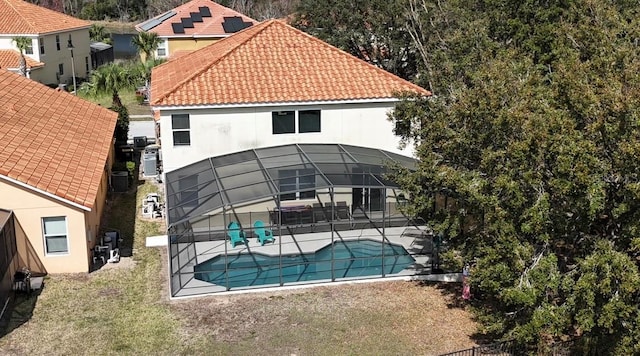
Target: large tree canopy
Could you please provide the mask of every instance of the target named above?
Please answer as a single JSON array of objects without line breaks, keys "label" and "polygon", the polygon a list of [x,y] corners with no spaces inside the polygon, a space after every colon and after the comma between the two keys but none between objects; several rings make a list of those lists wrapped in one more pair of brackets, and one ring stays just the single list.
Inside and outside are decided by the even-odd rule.
[{"label": "large tree canopy", "polygon": [[[472,262],[472,289],[485,332],[498,337],[515,338],[528,346],[581,335],[602,353],[631,354],[640,352],[640,275],[637,269],[640,255],[640,115],[640,39],[637,4],[623,1],[607,2],[590,0],[540,1],[491,0],[480,3],[468,1],[449,2],[408,0],[408,26],[424,64],[422,77],[436,95],[431,98],[406,98],[392,114],[397,133],[409,144],[414,144],[421,164],[415,173],[399,170],[395,175],[412,198],[409,210],[426,218],[438,233],[444,234],[449,250],[443,258],[458,268],[463,260]],[[448,196],[456,202],[443,207],[438,197]]]}]

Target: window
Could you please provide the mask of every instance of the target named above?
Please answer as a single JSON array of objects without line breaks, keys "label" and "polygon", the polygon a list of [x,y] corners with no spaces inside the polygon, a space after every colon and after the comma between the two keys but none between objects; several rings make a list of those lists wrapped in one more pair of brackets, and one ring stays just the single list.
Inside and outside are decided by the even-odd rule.
[{"label": "window", "polygon": [[63,254],[69,251],[68,247],[67,230],[66,217],[46,217],[42,218],[43,228],[43,233],[45,241],[45,250],[47,254]]},{"label": "window", "polygon": [[166,42],[163,40],[161,40],[158,45],[157,52],[157,57],[165,57],[166,55]]},{"label": "window", "polygon": [[[272,126],[273,134],[302,133],[317,132],[321,132],[320,114],[320,110],[303,110],[299,111],[282,111],[272,112]],[[296,115],[297,117],[297,127],[296,124]]]},{"label": "window", "polygon": [[279,111],[272,113],[272,126],[273,134],[278,134],[295,133],[295,111]]},{"label": "window", "polygon": [[308,110],[304,111],[299,111],[299,126],[298,131],[299,133],[316,132],[320,132],[320,110]]},{"label": "window", "polygon": [[171,116],[172,120],[173,140],[174,146],[186,145],[190,145],[190,121],[189,114],[175,114]]},{"label": "window", "polygon": [[44,40],[43,38],[39,38],[38,41],[40,49],[40,54],[43,55],[45,54],[45,49]]},{"label": "window", "polygon": [[60,76],[64,75],[64,65],[65,64],[61,63],[59,64],[59,68],[58,72]]},{"label": "window", "polygon": [[85,68],[88,75],[90,71],[89,61],[89,57],[85,56]]},{"label": "window", "polygon": [[33,55],[33,40],[31,39],[30,38],[28,46],[25,49],[25,54],[32,55]]},{"label": "window", "polygon": [[60,47],[60,39],[59,35],[56,35],[56,47],[59,52],[61,48]]},{"label": "window", "polygon": [[315,199],[315,169],[301,169],[299,170],[279,170],[279,188],[281,192],[288,192],[280,195],[280,201],[302,199]]}]

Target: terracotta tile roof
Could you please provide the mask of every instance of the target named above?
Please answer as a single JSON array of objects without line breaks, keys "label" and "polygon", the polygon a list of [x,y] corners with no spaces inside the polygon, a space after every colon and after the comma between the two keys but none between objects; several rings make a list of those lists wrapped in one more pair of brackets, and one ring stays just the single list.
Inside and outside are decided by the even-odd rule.
[{"label": "terracotta tile roof", "polygon": [[[16,50],[6,49],[4,50],[0,49],[0,69],[18,69],[20,64],[20,52]],[[28,56],[25,56],[26,62],[28,67],[33,68],[39,68],[44,66],[44,63],[39,62],[34,60]]]},{"label": "terracotta tile roof", "polygon": [[95,200],[110,148],[117,117],[116,113],[63,91],[52,89],[34,81],[7,71],[0,71],[0,175],[4,176],[63,198],[88,208],[92,208]]},{"label": "terracotta tile roof", "polygon": [[42,34],[59,31],[75,29],[85,27],[89,27],[92,23],[79,19],[51,10],[20,0],[0,0],[0,30],[0,34]]},{"label": "terracotta tile roof", "polygon": [[[258,22],[240,13],[209,0],[192,0],[168,12],[136,25],[137,31],[147,31],[156,33],[162,37],[190,37],[195,36],[204,37],[208,36],[215,37],[225,37],[230,35],[235,32],[227,32],[224,27],[225,17],[237,17],[241,18],[242,22],[254,24]],[[175,33],[173,24],[180,24],[183,18],[187,19],[185,23],[193,25],[193,28],[183,27],[184,33]],[[197,20],[189,23],[189,18]],[[201,11],[200,8],[206,8],[210,9]],[[176,15],[171,15],[172,11]]]},{"label": "terracotta tile roof", "polygon": [[151,104],[156,106],[288,102],[328,101],[393,98],[397,91],[410,91],[429,96],[429,91],[382,70],[278,20],[269,20],[191,53],[169,61],[153,69],[152,73]]},{"label": "terracotta tile roof", "polygon": [[190,53],[194,51],[192,50],[177,50],[171,54],[170,59],[174,59],[185,55]]}]

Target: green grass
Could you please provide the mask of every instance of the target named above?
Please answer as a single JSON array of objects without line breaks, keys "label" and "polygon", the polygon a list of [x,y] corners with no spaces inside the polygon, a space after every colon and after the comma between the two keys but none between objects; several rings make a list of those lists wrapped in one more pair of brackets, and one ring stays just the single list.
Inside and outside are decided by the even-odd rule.
[{"label": "green grass", "polygon": [[[129,112],[129,115],[145,115],[151,117],[152,113],[149,105],[141,105],[137,102],[134,89],[126,89],[119,92],[120,97],[122,102],[127,108]],[[112,106],[112,95],[104,95],[97,97],[95,97],[79,93],[79,96],[87,100],[108,108]]]},{"label": "green grass", "polygon": [[475,326],[466,310],[455,305],[459,300],[450,292],[430,286],[407,282],[390,282],[320,287],[302,290],[228,296],[214,296],[174,301],[168,299],[166,250],[145,247],[145,237],[162,233],[161,223],[137,218],[142,197],[157,189],[147,182],[134,191],[115,195],[105,225],[120,231],[124,239],[122,246],[132,249],[135,266],[100,270],[89,274],[53,275],[48,278],[41,295],[28,299],[17,317],[27,317],[0,340],[0,354],[26,354],[81,355],[85,354],[126,355],[374,355],[437,354],[473,346]]}]

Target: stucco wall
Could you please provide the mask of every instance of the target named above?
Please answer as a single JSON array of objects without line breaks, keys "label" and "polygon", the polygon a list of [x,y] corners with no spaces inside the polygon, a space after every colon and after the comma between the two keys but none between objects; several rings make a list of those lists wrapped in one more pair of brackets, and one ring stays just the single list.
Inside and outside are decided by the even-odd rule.
[{"label": "stucco wall", "polygon": [[[64,73],[60,78],[60,83],[65,83],[72,78],[71,53],[67,47],[70,34],[74,48],[74,61],[76,77],[87,77],[86,62],[86,58],[90,59],[90,47],[89,30],[88,28],[62,32],[39,36],[35,35],[30,35],[24,36],[32,39],[33,49],[33,54],[28,54],[29,57],[46,65],[42,68],[37,69],[32,72],[31,78],[44,84],[56,84],[59,82],[56,75],[59,69],[59,64],[63,64]],[[11,49],[18,50],[13,39],[14,35],[0,35],[0,49]],[[40,41],[44,41],[44,54],[40,54]],[[59,36],[60,44],[60,50],[57,49],[56,40],[56,35]]]},{"label": "stucco wall", "polygon": [[[0,179],[0,206],[4,209],[13,210],[17,222],[43,266],[48,273],[89,272],[89,258],[85,227],[85,213],[80,209],[63,203],[33,191]],[[65,215],[67,226],[68,246],[69,250],[67,254],[55,255],[45,255],[45,244],[42,225],[42,217],[56,217]]]},{"label": "stucco wall", "polygon": [[[411,148],[399,149],[399,139],[393,133],[393,125],[387,118],[387,114],[393,107],[393,103],[358,103],[351,104],[300,105],[294,106],[262,107],[227,109],[161,110],[161,128],[163,163],[164,171],[168,172],[209,157],[255,148],[297,143],[339,143],[381,149],[409,156],[412,154]],[[314,110],[321,109],[321,132],[311,133],[272,134],[272,112],[294,110]],[[190,134],[191,144],[187,146],[174,146],[171,122],[171,114],[190,114]]]},{"label": "stucco wall", "polygon": [[190,51],[196,50],[207,46],[215,42],[220,39],[204,38],[169,38],[167,48],[168,46],[168,55],[171,56],[177,51],[187,50]]}]

